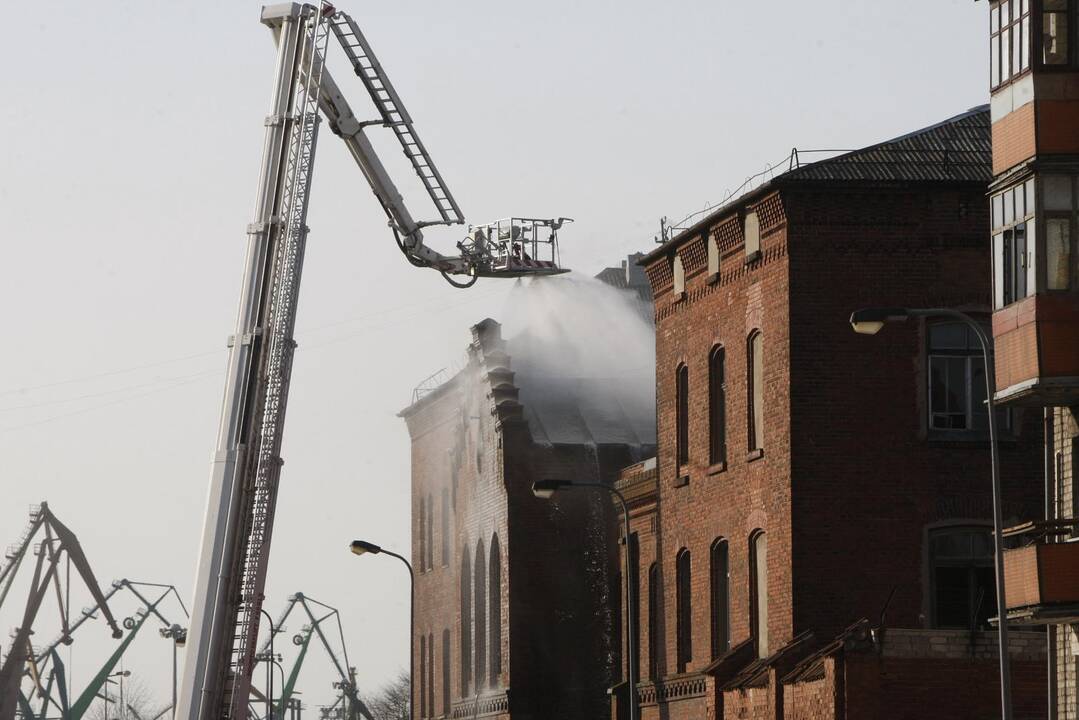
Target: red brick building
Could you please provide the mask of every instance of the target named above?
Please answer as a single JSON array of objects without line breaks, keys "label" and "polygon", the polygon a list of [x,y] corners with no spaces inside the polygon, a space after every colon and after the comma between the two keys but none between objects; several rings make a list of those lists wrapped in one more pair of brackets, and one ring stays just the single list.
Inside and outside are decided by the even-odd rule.
[{"label": "red brick building", "polygon": [[[583,490],[563,494],[554,502],[537,499],[531,492],[532,481],[553,478],[612,484],[621,468],[656,452],[651,386],[622,388],[615,379],[579,377],[580,367],[571,363],[557,369],[557,376],[536,359],[542,356],[576,357],[560,331],[549,338],[526,333],[504,340],[500,324],[489,319],[474,325],[465,368],[421,396],[402,412],[412,440],[413,562],[416,573],[415,709],[417,718],[591,719],[607,716],[614,652],[611,640],[615,553],[615,517],[604,494]],[[624,299],[636,323],[639,303],[647,300],[648,287],[636,266],[607,271],[607,282],[625,290]],[[630,395],[644,395],[647,407],[635,410]]]},{"label": "red brick building", "polygon": [[[617,481],[632,503],[639,617],[642,718],[810,718],[989,717],[997,711],[995,646],[985,629],[993,608],[990,477],[981,353],[963,327],[929,321],[889,327],[871,339],[851,332],[850,311],[864,306],[951,307],[988,318],[991,309],[986,192],[991,176],[989,109],[981,107],[900,138],[788,171],[715,211],[643,258],[655,300],[658,455],[655,467],[632,467]],[[1006,518],[1023,519],[1041,508],[1038,480],[1042,452],[1041,416],[1018,408],[1001,414],[1006,431],[1002,454]],[[1015,633],[1013,652],[1018,717],[1044,716],[1044,640]]]}]

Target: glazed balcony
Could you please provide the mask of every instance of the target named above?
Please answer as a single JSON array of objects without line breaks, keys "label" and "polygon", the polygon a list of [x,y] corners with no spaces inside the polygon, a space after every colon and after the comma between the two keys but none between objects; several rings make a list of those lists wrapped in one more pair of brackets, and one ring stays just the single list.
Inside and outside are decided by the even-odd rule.
[{"label": "glazed balcony", "polygon": [[1079,622],[1079,542],[1070,542],[1079,530],[1079,520],[1055,520],[1051,521],[1030,522],[1005,530],[1004,537],[1013,547],[1004,551],[1005,592],[1009,621],[1011,625],[1031,625]]}]

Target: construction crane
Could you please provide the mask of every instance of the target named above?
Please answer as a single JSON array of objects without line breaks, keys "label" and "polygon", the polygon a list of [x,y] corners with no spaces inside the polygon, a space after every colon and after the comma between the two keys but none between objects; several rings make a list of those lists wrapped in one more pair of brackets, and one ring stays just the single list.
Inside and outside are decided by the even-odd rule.
[{"label": "construction crane", "polygon": [[[46,595],[53,589],[59,608],[62,628],[61,642],[70,642],[69,609],[65,603],[65,594],[59,570],[61,559],[66,558],[72,564],[102,611],[115,639],[121,637],[122,633],[111,613],[91,567],[74,533],[55,517],[46,502],[31,508],[29,523],[19,541],[7,550],[4,567],[0,567],[0,605],[6,598],[18,569],[26,556],[32,551],[37,556],[30,588],[21,623],[14,631],[6,656],[0,664],[0,720],[12,720],[19,702],[20,686],[28,660],[35,658],[30,643],[33,626]],[[38,544],[33,541],[40,537]]]},{"label": "construction crane", "polygon": [[[281,464],[280,449],[295,344],[293,337],[297,300],[308,230],[306,222],[320,111],[351,153],[387,216],[399,248],[413,265],[436,269],[455,286],[468,287],[480,277],[538,276],[565,272],[558,262],[557,233],[568,218],[539,219],[519,218],[471,228],[457,246],[459,255],[443,255],[425,244],[423,230],[431,225],[462,225],[464,216],[416,131],[412,119],[355,20],[326,2],[317,5],[288,3],[263,8],[260,20],[272,30],[277,49],[275,78],[266,129],[254,220],[248,227],[248,241],[236,329],[231,340],[219,434],[209,490],[177,717],[183,720],[241,720],[247,713]],[[381,126],[394,134],[436,209],[436,220],[415,220],[365,132]],[[326,67],[326,52],[332,34],[378,110],[375,119],[359,120]]]}]

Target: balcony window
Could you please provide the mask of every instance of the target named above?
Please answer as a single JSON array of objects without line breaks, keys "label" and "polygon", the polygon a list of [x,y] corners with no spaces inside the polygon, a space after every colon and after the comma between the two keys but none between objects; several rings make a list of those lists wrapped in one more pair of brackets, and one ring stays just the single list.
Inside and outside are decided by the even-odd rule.
[{"label": "balcony window", "polygon": [[1014,77],[1028,70],[1030,66],[1030,41],[1031,41],[1029,0],[1003,0],[990,8],[990,25],[991,35],[990,58],[991,62],[990,75],[991,88],[995,88],[1007,82]]},{"label": "balcony window", "polygon": [[988,627],[988,618],[995,614],[996,601],[994,575],[993,540],[989,528],[954,527],[932,531],[929,537],[929,564],[931,615],[933,627],[945,628],[984,629]]},{"label": "balcony window", "polygon": [[1043,0],[1042,13],[1042,60],[1045,65],[1066,65],[1069,60],[1069,0]]},{"label": "balcony window", "polygon": [[1036,264],[1034,181],[1031,179],[994,195],[991,199],[993,234],[994,280],[994,305],[998,310],[1035,292],[1037,287]]},{"label": "balcony window", "polygon": [[1076,178],[1072,176],[1058,175],[1046,175],[1041,178],[1042,206],[1044,217],[1046,268],[1046,290],[1068,290],[1075,287],[1074,259],[1076,254],[1073,244],[1076,238],[1076,210],[1079,205],[1077,198]]}]

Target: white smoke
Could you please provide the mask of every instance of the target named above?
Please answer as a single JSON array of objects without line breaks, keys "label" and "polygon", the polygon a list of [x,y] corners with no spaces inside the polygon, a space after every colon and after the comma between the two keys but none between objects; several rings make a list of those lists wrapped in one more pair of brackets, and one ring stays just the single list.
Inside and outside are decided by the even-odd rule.
[{"label": "white smoke", "polygon": [[635,291],[617,288],[590,277],[571,273],[522,281],[510,293],[503,313],[503,336],[508,339],[509,350],[525,407],[544,412],[550,441],[571,440],[572,430],[561,423],[560,411],[572,404],[579,410],[596,442],[633,441],[639,444],[655,444],[655,346],[651,304],[641,300]]}]

